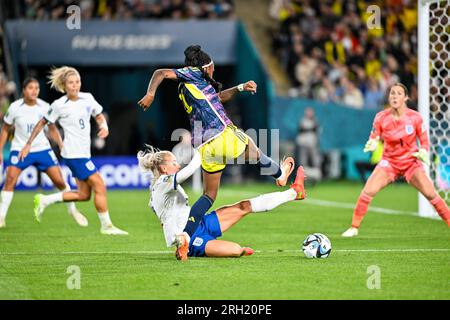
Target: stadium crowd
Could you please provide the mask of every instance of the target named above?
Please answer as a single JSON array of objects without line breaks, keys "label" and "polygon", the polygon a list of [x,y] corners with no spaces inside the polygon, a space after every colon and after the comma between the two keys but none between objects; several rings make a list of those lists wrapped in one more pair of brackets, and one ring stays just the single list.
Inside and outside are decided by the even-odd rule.
[{"label": "stadium crowd", "polygon": [[308,0],[272,0],[270,11],[271,17],[279,21],[279,28],[272,33],[273,52],[280,60],[292,83],[290,95],[320,100],[320,101],[341,103],[357,109],[379,109],[385,101],[385,91],[393,84],[400,81],[410,88],[410,107],[417,108],[417,1],[409,0],[395,0],[377,1],[351,0],[347,1],[339,0],[312,1]]},{"label": "stadium crowd", "polygon": [[66,18],[66,8],[71,5],[78,5],[81,9],[83,19],[121,20],[138,19],[146,18],[147,19],[225,19],[234,17],[234,8],[232,0],[100,0],[96,1],[90,0],[24,0],[24,10],[23,14],[27,19],[40,20],[56,20]]}]

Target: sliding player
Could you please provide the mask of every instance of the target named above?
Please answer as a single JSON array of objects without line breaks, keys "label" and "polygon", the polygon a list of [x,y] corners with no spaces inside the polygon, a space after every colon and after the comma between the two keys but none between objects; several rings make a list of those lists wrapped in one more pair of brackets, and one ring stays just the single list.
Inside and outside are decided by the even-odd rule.
[{"label": "sliding player", "polygon": [[[405,105],[409,95],[407,89],[403,84],[397,83],[391,87],[389,95],[390,108],[378,113],[375,118],[372,132],[364,150],[365,152],[374,151],[380,139],[384,141],[384,148],[382,158],[369,178],[360,195],[355,208],[351,227],[341,235],[345,237],[352,237],[357,236],[361,222],[368,209],[370,203],[375,195],[383,188],[401,176],[405,177],[406,181],[424,195],[434,207],[440,216],[450,228],[450,211],[446,203],[437,193],[432,182],[426,174],[422,162],[429,164],[429,144],[421,115],[417,112],[410,109]],[[417,145],[416,137],[420,143],[420,149]]]},{"label": "sliding player", "polygon": [[[41,132],[30,146],[30,153],[20,162],[18,156],[19,152],[24,146],[29,137],[34,126],[49,109],[49,105],[44,101],[38,98],[40,89],[38,81],[33,78],[27,78],[24,82],[22,88],[23,98],[12,103],[7,112],[4,118],[4,123],[0,135],[0,164],[3,164],[3,149],[8,136],[9,131],[14,127],[14,137],[12,141],[9,165],[6,172],[6,178],[5,183],[1,192],[0,207],[0,228],[6,227],[6,218],[13,196],[15,187],[19,176],[23,170],[32,165],[36,166],[40,171],[44,171],[56,187],[61,191],[70,191],[70,186],[64,182],[62,173],[55,155],[46,136]],[[73,202],[67,202],[68,212],[80,226],[84,227],[88,225],[88,221],[77,209]],[[54,124],[48,125],[49,134],[54,141],[60,145],[62,142],[58,130]]]},{"label": "sliding player", "polygon": [[[214,62],[197,44],[189,47],[184,51],[186,67],[174,70],[170,69],[160,69],[155,71],[150,81],[147,93],[138,103],[146,111],[153,101],[157,88],[164,79],[178,80],[180,82],[179,89],[179,96],[190,118],[193,137],[193,145],[198,148],[201,155],[204,185],[204,193],[192,207],[186,227],[184,231],[191,237],[197,228],[203,216],[211,207],[217,196],[222,173],[226,166],[227,161],[235,159],[244,154],[246,161],[256,160],[260,167],[267,168],[272,172],[278,186],[285,186],[289,176],[294,168],[294,160],[289,156],[279,165],[261,151],[249,137],[236,127],[228,117],[222,104],[232,98],[236,93],[244,91],[256,93],[257,85],[252,80],[221,92],[221,84],[213,79],[214,67]],[[201,137],[197,127],[201,123]],[[179,241],[186,245],[187,241]]]},{"label": "sliding player", "polygon": [[94,202],[101,224],[101,233],[109,235],[124,235],[128,233],[115,227],[111,222],[107,205],[106,187],[102,178],[90,158],[91,139],[90,117],[94,117],[99,128],[98,136],[105,139],[109,133],[105,117],[102,114],[102,108],[90,93],[80,92],[81,86],[81,80],[80,75],[76,69],[69,67],[61,67],[51,71],[50,79],[51,87],[66,95],[53,102],[48,113],[36,124],[27,143],[19,155],[19,161],[23,160],[28,154],[32,143],[47,123],[54,124],[57,120],[64,131],[64,140],[62,144],[61,154],[77,183],[78,190],[47,195],[35,195],[35,218],[39,223],[46,207],[57,202],[90,201],[92,190],[94,193]]},{"label": "sliding player", "polygon": [[[252,212],[263,212],[271,210],[284,203],[295,200],[301,200],[305,198],[303,167],[299,167],[297,171],[297,177],[289,189],[283,192],[277,192],[263,195],[249,200],[241,201],[236,204],[222,207],[208,214],[204,215],[199,225],[191,236],[186,236],[188,245],[185,250],[176,250],[176,256],[178,260],[187,260],[188,256],[227,257],[237,257],[254,254],[251,248],[243,248],[238,243],[216,239],[246,215]],[[197,151],[189,164],[181,170],[174,154],[168,151],[159,151],[151,147],[146,151],[140,151],[137,156],[140,168],[145,172],[150,172],[154,175],[151,185],[151,194],[150,205],[162,224],[166,242],[168,247],[175,245],[179,246],[178,242],[180,238],[178,236],[184,229],[188,221],[190,209],[187,196],[180,184],[190,177],[201,166],[201,158]]]}]

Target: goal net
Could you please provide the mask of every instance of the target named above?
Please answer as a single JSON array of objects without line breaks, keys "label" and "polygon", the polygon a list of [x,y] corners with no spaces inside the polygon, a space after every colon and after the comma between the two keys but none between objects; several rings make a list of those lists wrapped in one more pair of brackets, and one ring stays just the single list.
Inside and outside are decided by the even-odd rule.
[{"label": "goal net", "polygon": [[[450,204],[450,77],[449,73],[450,67],[450,0],[418,0],[419,20],[419,73],[418,78],[419,100],[419,109],[429,130],[430,146],[430,161],[429,174],[437,190],[446,202]],[[427,217],[437,216],[434,210],[425,198],[419,195],[419,215]]]}]

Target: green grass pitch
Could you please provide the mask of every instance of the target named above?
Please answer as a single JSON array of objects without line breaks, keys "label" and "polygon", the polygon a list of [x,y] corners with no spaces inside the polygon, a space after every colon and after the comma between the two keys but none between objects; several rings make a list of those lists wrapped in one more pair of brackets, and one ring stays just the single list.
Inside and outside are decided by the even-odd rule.
[{"label": "green grass pitch", "polygon": [[[250,214],[226,233],[222,239],[234,241],[257,250],[253,256],[238,258],[193,258],[184,263],[175,260],[173,249],[166,248],[161,229],[157,219],[148,207],[148,191],[110,191],[108,195],[111,217],[116,225],[130,232],[130,236],[120,237],[104,236],[99,233],[99,223],[92,203],[82,203],[77,206],[89,218],[89,228],[79,228],[66,213],[66,207],[61,204],[48,208],[40,225],[34,221],[32,211],[32,192],[16,192],[7,220],[7,228],[0,231],[0,299],[212,299],[216,300],[245,299],[450,299],[450,230],[442,221],[420,218],[407,213],[417,211],[417,193],[405,184],[395,184],[382,191],[373,201],[372,206],[402,211],[401,214],[368,213],[361,227],[360,236],[354,239],[344,239],[339,236],[350,224],[352,213],[351,208],[333,206],[334,202],[354,204],[362,187],[359,183],[341,182],[329,182],[310,188],[307,200],[284,205],[269,213]],[[268,183],[236,186],[223,186],[214,207],[231,203],[266,192],[280,191]],[[333,250],[328,259],[306,259],[300,249],[303,240],[309,233],[322,232],[331,239]],[[67,284],[72,274],[67,271],[71,265],[80,269],[80,290],[69,290]],[[371,265],[379,268],[381,289],[369,289],[374,277]],[[318,206],[318,200],[332,201],[329,206]],[[199,196],[189,191],[191,203]]]}]

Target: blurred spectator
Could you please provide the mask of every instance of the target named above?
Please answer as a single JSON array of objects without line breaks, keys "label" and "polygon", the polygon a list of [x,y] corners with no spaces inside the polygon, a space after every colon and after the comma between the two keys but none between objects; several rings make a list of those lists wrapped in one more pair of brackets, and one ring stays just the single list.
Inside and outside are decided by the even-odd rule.
[{"label": "blurred spectator", "polygon": [[342,88],[343,90],[342,103],[350,107],[357,109],[362,109],[364,105],[364,100],[363,95],[360,89],[356,87],[355,82],[351,81],[344,77],[343,79],[342,77]]},{"label": "blurred spectator", "polygon": [[299,122],[297,139],[296,139],[298,151],[298,158],[300,162],[300,165],[304,166],[306,175],[313,180],[319,180],[322,178],[321,165],[321,157],[319,147],[319,133],[320,127],[318,122],[315,117],[315,113],[313,108],[309,107],[305,109],[303,118]]},{"label": "blurred spectator", "polygon": [[[395,1],[341,0],[312,1],[308,0],[272,0],[268,15],[279,21],[279,29],[272,32],[273,53],[279,58],[291,79],[293,88],[289,91],[291,95],[306,97],[326,101],[338,101],[344,103],[350,103],[350,107],[374,109],[381,99],[379,91],[384,92],[393,84],[399,81],[411,88],[417,81],[417,1]],[[368,29],[367,22],[372,14],[367,12],[367,6],[375,4],[381,7],[381,26]],[[349,79],[349,83],[341,83],[343,78]],[[311,66],[315,66],[311,72]]]},{"label": "blurred spectator", "polygon": [[161,19],[165,18],[176,19],[227,19],[234,18],[234,4],[232,0],[100,0],[96,1],[90,0],[24,0],[24,15],[26,19],[39,20],[57,20],[66,18],[66,8],[71,5],[77,5],[81,8],[82,19],[122,20],[137,19]]},{"label": "blurred spectator", "polygon": [[3,122],[3,118],[7,111],[9,107],[12,96],[16,90],[16,86],[14,82],[8,81],[7,77],[3,71],[3,68],[1,64],[0,66],[0,124],[4,123]]}]

